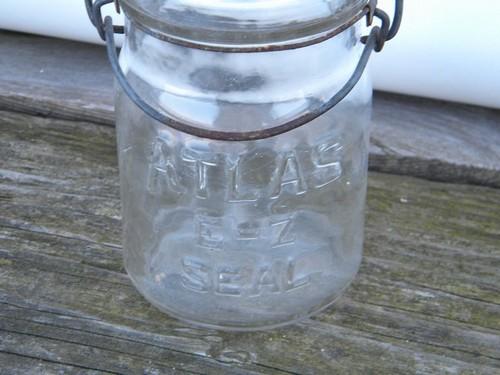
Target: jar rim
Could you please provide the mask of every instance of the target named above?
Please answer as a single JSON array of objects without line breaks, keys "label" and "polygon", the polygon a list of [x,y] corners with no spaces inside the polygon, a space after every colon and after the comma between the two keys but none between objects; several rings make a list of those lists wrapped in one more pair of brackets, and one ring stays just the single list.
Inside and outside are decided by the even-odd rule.
[{"label": "jar rim", "polygon": [[161,0],[121,0],[120,3],[129,21],[147,33],[164,40],[181,45],[209,50],[228,50],[238,52],[266,51],[297,48],[323,41],[336,35],[354,24],[364,16],[370,0],[310,0],[306,2],[301,0],[279,0],[270,2],[266,0]]}]

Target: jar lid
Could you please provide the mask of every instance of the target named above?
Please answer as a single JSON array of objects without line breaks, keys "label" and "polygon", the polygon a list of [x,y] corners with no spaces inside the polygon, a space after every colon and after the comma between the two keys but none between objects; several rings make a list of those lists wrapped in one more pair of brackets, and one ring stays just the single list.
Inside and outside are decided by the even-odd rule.
[{"label": "jar lid", "polygon": [[279,46],[307,44],[335,32],[340,32],[361,18],[369,0],[216,0],[119,0],[127,15],[138,27],[156,36],[179,44],[205,47],[216,46],[235,49],[272,49]]}]

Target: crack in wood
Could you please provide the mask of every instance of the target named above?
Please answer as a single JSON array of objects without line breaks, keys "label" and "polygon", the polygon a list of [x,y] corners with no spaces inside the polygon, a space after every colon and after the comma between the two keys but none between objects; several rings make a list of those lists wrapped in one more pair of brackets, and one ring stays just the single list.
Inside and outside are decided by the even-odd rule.
[{"label": "crack in wood", "polygon": [[123,375],[123,374],[106,370],[102,370],[95,368],[69,363],[64,362],[60,361],[56,361],[45,358],[18,353],[11,351],[4,350],[0,348],[0,353],[3,353],[23,358],[27,358],[48,363],[62,365],[85,370],[95,371],[104,374]]}]

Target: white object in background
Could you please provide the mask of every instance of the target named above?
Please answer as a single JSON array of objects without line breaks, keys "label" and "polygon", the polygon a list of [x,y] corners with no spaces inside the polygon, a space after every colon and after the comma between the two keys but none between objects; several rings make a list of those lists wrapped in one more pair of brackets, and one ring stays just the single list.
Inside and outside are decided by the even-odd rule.
[{"label": "white object in background", "polygon": [[[395,39],[386,44],[382,53],[374,55],[372,67],[375,87],[381,90],[500,108],[500,32],[497,21],[500,14],[500,0],[478,0],[473,2],[462,0],[406,0],[405,5],[405,12],[400,32]],[[379,6],[392,12],[394,0],[380,0]]]},{"label": "white object in background", "polygon": [[[0,0],[0,28],[4,29],[37,34],[94,43],[102,43],[95,29],[88,18],[85,5],[84,0]],[[103,16],[111,15],[117,24],[123,24],[123,16],[115,13],[113,4],[103,7]]]},{"label": "white object in background", "polygon": [[[383,53],[373,55],[374,87],[381,90],[500,108],[500,33],[495,22],[500,14],[500,0],[478,0],[473,3],[463,0],[406,0],[402,29],[395,39],[386,44]],[[96,43],[102,43],[88,19],[83,0],[0,0],[0,28]],[[116,24],[123,24],[122,17],[115,14],[113,4],[105,7],[104,14],[112,14]],[[379,6],[392,14],[394,0],[379,0]]]}]

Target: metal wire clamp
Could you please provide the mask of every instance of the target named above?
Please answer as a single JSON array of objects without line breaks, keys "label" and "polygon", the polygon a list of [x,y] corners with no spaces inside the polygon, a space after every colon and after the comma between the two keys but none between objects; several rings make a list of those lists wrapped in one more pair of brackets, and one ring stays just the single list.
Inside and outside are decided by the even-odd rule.
[{"label": "metal wire clamp", "polygon": [[173,39],[168,41],[190,47],[220,52],[247,53],[265,52],[273,50],[295,49],[319,43],[335,36],[366,16],[368,25],[371,26],[374,18],[378,18],[381,22],[381,26],[373,26],[368,36],[361,37],[361,41],[365,46],[358,63],[352,75],[343,87],[326,102],[314,109],[304,113],[288,122],[269,128],[260,130],[243,132],[232,132],[218,131],[201,128],[179,121],[159,111],[146,102],[134,89],[130,84],[120,66],[114,38],[114,34],[123,34],[125,31],[123,26],[113,26],[113,19],[109,16],[102,18],[102,7],[113,2],[119,11],[119,0],[84,0],[90,20],[97,30],[100,36],[106,43],[108,57],[113,71],[117,80],[125,93],[137,106],[149,116],[159,122],[173,129],[195,136],[208,139],[222,141],[251,141],[269,138],[285,133],[303,126],[329,111],[345,98],[353,89],[361,78],[365,70],[372,52],[381,52],[386,42],[394,38],[399,30],[402,20],[404,0],[395,0],[395,12],[392,23],[387,13],[377,7],[377,0],[372,0],[354,17],[345,24],[329,33],[305,43],[287,45],[277,49],[263,47],[242,49],[236,49],[221,47],[210,48],[210,46],[181,42]]}]

